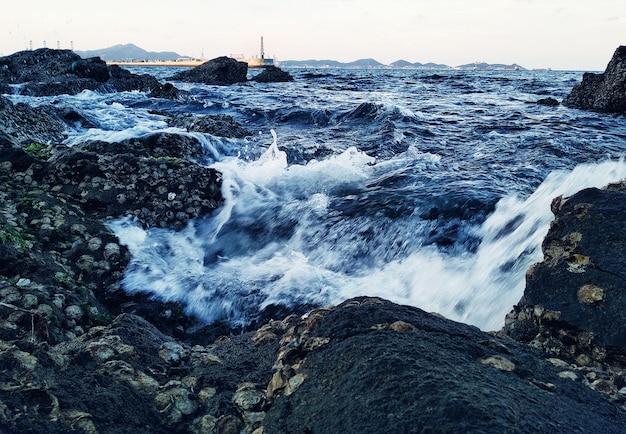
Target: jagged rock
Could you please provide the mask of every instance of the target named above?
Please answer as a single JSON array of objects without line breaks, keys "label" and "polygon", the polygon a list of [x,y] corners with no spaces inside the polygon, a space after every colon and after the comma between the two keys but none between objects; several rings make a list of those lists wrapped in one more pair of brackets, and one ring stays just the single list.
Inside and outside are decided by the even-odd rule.
[{"label": "jagged rock", "polygon": [[193,96],[190,92],[181,90],[177,88],[171,83],[166,83],[153,88],[152,89],[148,96],[152,98],[161,98],[174,100],[183,102],[187,102],[193,100]]},{"label": "jagged rock", "polygon": [[215,136],[231,138],[241,138],[252,135],[249,131],[244,128],[231,116],[221,114],[219,115],[205,115],[181,114],[173,117],[168,120],[168,124],[173,127],[185,128],[187,131],[207,133]]},{"label": "jagged rock", "polygon": [[169,78],[169,80],[176,80],[188,82],[193,82],[216,85],[228,85],[247,81],[247,64],[228,57],[223,56],[208,61],[188,71],[182,71]]},{"label": "jagged rock", "polygon": [[69,50],[56,50],[44,48],[32,51],[22,51],[0,58],[0,83],[4,85],[13,84],[23,84],[19,91],[25,94],[35,96],[42,96],[64,94],[77,94],[84,90],[94,90],[105,92],[140,90],[148,92],[161,86],[157,79],[149,75],[136,75],[117,66],[107,66],[105,62],[98,58],[83,59],[75,53]]},{"label": "jagged rock", "polygon": [[626,276],[624,265],[626,246],[626,205],[626,191],[601,190],[593,188],[583,190],[560,202],[556,210],[556,217],[543,243],[544,261],[538,264],[528,273],[526,288],[518,308],[537,306],[559,313],[558,321],[574,329],[579,329],[593,333],[598,344],[617,348],[626,353],[626,328],[617,325],[626,323],[626,290],[624,283]]},{"label": "jagged rock", "polygon": [[191,346],[175,341],[138,316],[125,314],[118,316],[108,327],[95,327],[81,336],[53,346],[39,345],[25,350],[10,344],[0,343],[0,365],[4,368],[0,377],[0,432],[96,432],[101,434],[136,433],[179,433],[238,432],[246,426],[249,432],[258,427],[268,403],[262,390],[255,386],[269,381],[276,342],[259,345],[253,344],[249,335],[241,335],[219,344],[206,346]]},{"label": "jagged rock", "polygon": [[275,66],[269,66],[264,68],[264,70],[253,78],[251,79],[254,81],[266,83],[269,82],[286,82],[293,81],[293,77],[287,72]]},{"label": "jagged rock", "polygon": [[49,188],[70,197],[82,206],[84,211],[99,218],[118,218],[130,215],[135,216],[142,225],[149,226],[181,228],[189,219],[206,215],[222,204],[221,175],[213,169],[206,168],[187,159],[202,156],[202,146],[192,137],[157,133],[146,137],[128,140],[117,144],[110,144],[102,142],[91,142],[60,150],[44,168],[45,175],[43,181]]},{"label": "jagged rock", "polygon": [[549,97],[547,98],[543,98],[536,101],[536,104],[550,106],[554,107],[560,105],[559,101],[553,98]]},{"label": "jagged rock", "polygon": [[574,87],[569,95],[564,99],[563,104],[570,107],[609,113],[626,113],[626,46],[620,46],[616,50],[606,69],[603,74],[591,73],[585,73],[581,82]]},{"label": "jagged rock", "polygon": [[0,95],[0,130],[5,137],[12,142],[29,145],[33,143],[41,144],[60,143],[64,140],[66,136],[65,132],[67,125],[59,114],[52,108],[48,106],[33,107],[22,103],[14,104],[8,99]]},{"label": "jagged rock", "polygon": [[[276,366],[283,378],[282,383],[274,379],[273,392],[276,397],[263,422],[264,432],[279,433],[305,432],[320,433],[449,432],[453,433],[524,432],[531,426],[533,431],[559,433],[582,432],[621,432],[626,421],[626,413],[601,395],[580,383],[558,375],[561,370],[532,349],[513,341],[500,339],[471,327],[428,314],[416,308],[401,306],[379,299],[357,298],[343,303],[335,309],[317,311],[285,333]],[[298,375],[297,387],[287,393],[287,382]]]}]

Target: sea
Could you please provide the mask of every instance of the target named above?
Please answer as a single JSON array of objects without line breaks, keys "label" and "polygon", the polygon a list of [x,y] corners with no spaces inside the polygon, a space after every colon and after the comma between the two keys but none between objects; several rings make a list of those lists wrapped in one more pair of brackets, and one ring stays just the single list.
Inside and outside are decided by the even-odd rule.
[{"label": "sea", "polygon": [[[556,195],[567,197],[586,187],[600,187],[626,178],[626,118],[620,116],[536,103],[545,97],[562,101],[582,78],[582,71],[488,71],[384,69],[286,69],[295,79],[288,83],[248,83],[226,86],[172,82],[194,96],[186,101],[151,99],[141,92],[103,93],[85,91],[77,95],[40,98],[12,95],[13,101],[75,108],[93,123],[91,128],[74,127],[65,142],[69,147],[90,140],[104,140],[114,145],[126,139],[162,132],[193,136],[206,148],[206,158],[193,162],[222,172],[224,206],[191,222],[183,229],[142,228],[131,216],[108,222],[109,227],[130,250],[132,258],[122,284],[129,293],[144,293],[155,299],[178,302],[204,323],[226,322],[235,328],[246,327],[267,312],[305,312],[310,308],[332,306],[354,296],[377,296],[488,330],[501,329],[505,316],[523,296],[527,269],[543,259],[541,245],[554,217],[549,206]],[[164,114],[225,114],[233,117],[252,134],[242,139],[225,138],[168,127]],[[128,68],[134,73],[149,73],[164,81],[176,68]]]}]

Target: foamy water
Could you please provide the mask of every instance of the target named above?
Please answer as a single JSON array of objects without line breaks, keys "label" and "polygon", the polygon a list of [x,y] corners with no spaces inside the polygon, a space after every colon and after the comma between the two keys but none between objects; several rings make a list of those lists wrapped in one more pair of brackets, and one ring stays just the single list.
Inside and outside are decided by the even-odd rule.
[{"label": "foamy water", "polygon": [[[499,329],[506,314],[523,294],[525,273],[533,263],[542,260],[541,245],[553,218],[549,207],[553,197],[570,195],[585,187],[599,187],[625,178],[626,130],[623,118],[531,103],[547,96],[562,100],[582,77],[582,72],[497,72],[377,70],[294,70],[295,82],[275,84],[252,83],[225,87],[175,82],[194,96],[187,102],[151,99],[139,92],[104,94],[86,91],[78,95],[36,98],[11,94],[12,101],[77,110],[91,125],[72,128],[66,143],[72,147],[88,140],[102,140],[118,147],[124,140],[156,133],[182,134],[195,138],[206,149],[206,158],[199,162],[222,172],[225,206],[177,231],[139,227],[130,217],[109,223],[111,228],[129,248],[133,258],[122,283],[127,291],[147,293],[154,298],[182,302],[188,312],[208,322],[227,320],[234,326],[249,324],[263,309],[277,305],[301,311],[310,307],[336,304],[352,296],[371,295],[418,307],[489,330]],[[169,128],[164,114],[229,114],[252,133],[247,138],[233,139]],[[171,72],[160,70],[156,76],[164,77]]]},{"label": "foamy water", "polygon": [[[144,232],[128,218],[109,225],[129,247],[133,260],[123,284],[131,292],[147,291],[160,299],[181,302],[187,306],[188,312],[209,322],[227,319],[240,326],[268,305],[330,305],[358,295],[380,296],[395,302],[411,305],[489,330],[501,328],[505,315],[522,296],[526,269],[542,259],[541,246],[553,217],[549,207],[553,197],[568,196],[586,187],[600,187],[626,177],[626,165],[622,160],[580,165],[571,171],[555,171],[526,199],[511,195],[500,200],[491,215],[480,225],[465,229],[474,232],[482,241],[475,252],[450,253],[431,244],[378,266],[373,258],[386,255],[390,246],[379,243],[364,257],[355,256],[353,246],[355,228],[341,221],[341,216],[329,207],[333,192],[367,180],[408,158],[404,156],[377,165],[371,157],[352,149],[323,161],[313,161],[304,166],[288,166],[275,137],[273,143],[257,161],[246,162],[233,158],[214,165],[224,174],[225,205],[214,217],[195,222],[180,233],[156,228]],[[323,235],[334,234],[333,238],[320,237],[320,228],[344,224],[344,230],[323,231]],[[430,156],[424,156],[430,164],[436,164]],[[415,150],[411,150],[411,160],[416,159]]]}]

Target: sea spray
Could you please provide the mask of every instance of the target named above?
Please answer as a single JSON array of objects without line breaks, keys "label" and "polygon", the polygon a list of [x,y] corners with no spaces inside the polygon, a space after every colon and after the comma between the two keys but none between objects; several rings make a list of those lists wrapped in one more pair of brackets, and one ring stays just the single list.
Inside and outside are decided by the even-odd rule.
[{"label": "sea spray", "polygon": [[[468,221],[465,230],[481,240],[475,249],[449,249],[424,241],[428,223],[420,218],[418,209],[394,219],[381,215],[388,203],[361,202],[363,191],[372,191],[371,182],[384,174],[397,173],[403,180],[408,163],[412,172],[436,170],[441,158],[412,148],[392,160],[378,161],[353,148],[324,160],[289,167],[273,133],[273,142],[262,156],[254,161],[244,161],[235,157],[223,158],[212,165],[223,173],[225,205],[213,215],[190,223],[186,229],[176,232],[163,229],[140,229],[128,218],[109,225],[130,249],[132,260],[123,282],[128,292],[147,292],[159,299],[184,303],[188,312],[208,322],[225,320],[236,326],[245,325],[271,304],[291,307],[336,304],[349,297],[360,295],[380,296],[396,302],[412,305],[490,330],[499,329],[505,315],[523,294],[525,271],[535,262],[541,260],[541,243],[551,223],[550,201],[558,195],[568,196],[583,188],[600,187],[626,177],[626,166],[622,160],[580,165],[571,171],[555,171],[526,199],[513,194],[500,199],[494,211],[484,220]],[[354,209],[336,205],[347,200]]]}]

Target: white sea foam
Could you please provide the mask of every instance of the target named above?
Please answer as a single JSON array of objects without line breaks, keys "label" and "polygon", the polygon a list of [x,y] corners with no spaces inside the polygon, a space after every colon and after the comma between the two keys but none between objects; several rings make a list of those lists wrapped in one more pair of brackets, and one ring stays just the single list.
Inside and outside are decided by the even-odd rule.
[{"label": "white sea foam", "polygon": [[[527,199],[512,195],[500,200],[494,211],[480,227],[473,228],[482,241],[475,251],[451,252],[429,245],[386,262],[377,259],[386,255],[391,245],[373,243],[365,258],[359,256],[354,234],[362,228],[345,224],[342,214],[332,207],[335,192],[360,185],[382,173],[392,172],[410,161],[418,161],[413,170],[437,167],[441,158],[410,148],[406,153],[382,163],[353,148],[323,161],[314,161],[302,166],[288,166],[284,152],[279,151],[275,135],[273,143],[258,160],[249,162],[233,157],[225,157],[213,165],[223,173],[223,194],[227,202],[214,216],[191,224],[180,232],[157,229],[143,230],[127,219],[109,225],[130,249],[133,259],[124,281],[125,288],[130,292],[145,291],[160,299],[184,302],[189,312],[209,321],[226,319],[235,324],[244,324],[258,309],[273,304],[333,304],[356,295],[380,296],[399,303],[412,305],[489,330],[500,329],[506,314],[522,295],[526,270],[542,258],[541,245],[552,219],[549,202],[558,195],[568,196],[586,187],[599,187],[626,177],[626,165],[622,160],[580,165],[571,171],[554,171]],[[394,240],[399,243],[420,242],[413,240]],[[382,223],[371,221],[372,228]]]}]

